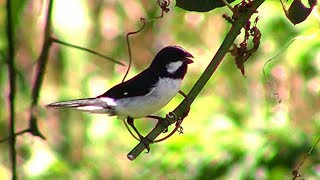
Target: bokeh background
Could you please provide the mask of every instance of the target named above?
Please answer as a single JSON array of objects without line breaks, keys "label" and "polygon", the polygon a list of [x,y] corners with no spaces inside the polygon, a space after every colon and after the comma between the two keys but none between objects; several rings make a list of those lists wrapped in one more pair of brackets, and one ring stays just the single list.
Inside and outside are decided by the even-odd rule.
[{"label": "bokeh background", "polygon": [[[38,109],[40,131],[47,137],[46,141],[28,134],[17,137],[18,171],[20,179],[292,179],[291,173],[320,137],[320,10],[317,6],[307,20],[299,25],[294,26],[286,19],[279,1],[267,1],[259,9],[260,18],[258,25],[262,33],[260,48],[245,64],[246,78],[242,76],[230,54],[226,57],[204,89],[192,105],[190,113],[182,124],[184,131],[183,135],[176,134],[164,142],[152,145],[150,154],[142,153],[135,161],[129,161],[126,155],[138,142],[132,138],[124,126],[123,122],[113,117],[89,114],[70,110],[46,110],[44,105],[52,102],[99,95],[121,81],[126,69],[107,60],[70,47],[54,44],[51,49]],[[79,0],[55,0],[54,4],[53,19],[53,35],[59,39],[95,50],[127,64],[128,56],[125,37],[126,33],[139,29],[141,25],[140,18],[151,18],[160,15],[160,10],[155,1]],[[168,45],[180,45],[193,54],[195,58],[183,83],[182,90],[188,92],[211,60],[231,26],[221,17],[223,13],[231,13],[226,7],[205,13],[188,12],[173,6],[175,2],[171,1],[170,11],[161,19],[148,23],[143,31],[131,37],[133,65],[128,77],[133,76],[148,66],[158,50]],[[23,1],[15,1],[16,57],[18,75],[16,105],[17,112],[16,127],[17,131],[27,128],[31,88],[34,76],[36,60],[41,50],[47,1]],[[0,58],[0,139],[8,135],[8,101],[9,86],[3,51]],[[304,179],[320,179],[320,146],[318,145],[304,163],[299,171]],[[11,178],[8,143],[1,143],[0,148],[0,179],[7,179]],[[5,1],[0,0],[0,49],[6,49],[5,22]],[[138,128],[146,135],[154,126],[155,121],[148,119],[136,120]],[[157,114],[163,116],[175,108],[183,98],[179,95]],[[265,77],[262,69],[265,63],[274,56],[278,56],[265,66]]]}]

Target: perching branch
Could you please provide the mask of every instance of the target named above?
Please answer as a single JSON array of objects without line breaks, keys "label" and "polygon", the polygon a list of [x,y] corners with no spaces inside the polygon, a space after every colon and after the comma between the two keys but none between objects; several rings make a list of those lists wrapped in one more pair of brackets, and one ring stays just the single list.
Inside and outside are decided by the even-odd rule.
[{"label": "perching branch", "polygon": [[[248,22],[252,14],[256,12],[256,9],[266,0],[254,0],[251,4],[246,11],[241,12],[240,16],[235,20],[225,39],[215,55],[201,76],[188,94],[186,98],[179,104],[177,108],[175,108],[173,112],[178,118],[169,118],[167,115],[166,119],[172,124],[174,123],[179,119],[183,119],[187,116],[188,110],[190,106],[199,94],[206,84],[221,62],[226,54],[228,53],[231,46],[236,38],[240,33],[241,28]],[[167,127],[162,124],[163,123],[158,123],[154,129],[146,136],[146,138],[153,141],[156,137],[160,135]],[[133,160],[145,149],[145,145],[141,142],[133,149],[127,155],[128,159]]]},{"label": "perching branch", "polygon": [[7,59],[8,68],[8,73],[10,85],[9,104],[10,117],[9,120],[9,145],[11,166],[12,180],[13,180],[17,179],[16,168],[16,151],[15,147],[16,139],[14,134],[15,130],[15,104],[16,82],[15,66],[14,57],[14,31],[12,19],[12,5],[10,0],[7,0],[6,4],[7,12],[7,18],[6,35],[7,33],[8,55],[7,54],[8,60]]}]

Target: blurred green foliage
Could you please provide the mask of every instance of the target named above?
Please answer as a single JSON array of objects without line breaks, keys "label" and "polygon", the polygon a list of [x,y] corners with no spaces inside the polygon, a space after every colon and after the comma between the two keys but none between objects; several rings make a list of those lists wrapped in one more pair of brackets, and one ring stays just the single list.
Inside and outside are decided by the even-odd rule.
[{"label": "blurred green foliage", "polygon": [[[180,135],[176,134],[164,142],[152,145],[150,154],[142,154],[132,163],[125,156],[137,143],[128,133],[122,122],[113,117],[89,114],[67,110],[55,111],[45,109],[44,105],[55,101],[72,99],[99,95],[112,86],[120,82],[125,72],[125,68],[90,54],[56,44],[52,46],[38,110],[41,130],[47,137],[47,142],[27,134],[18,137],[17,142],[19,176],[23,179],[291,179],[291,173],[300,162],[320,136],[320,62],[319,7],[314,10],[306,21],[294,27],[286,18],[278,1],[266,1],[259,10],[260,19],[258,25],[262,33],[260,49],[245,64],[247,79],[242,76],[230,54],[226,57],[205,88],[192,105],[190,113],[183,123],[184,133]],[[123,62],[128,59],[125,37],[126,33],[137,30],[141,26],[140,17],[150,18],[158,15],[160,11],[156,4],[150,1],[94,1],[56,0],[54,8],[53,21],[54,35],[64,41],[93,49]],[[182,91],[188,92],[216,52],[230,26],[220,15],[231,12],[225,7],[206,13],[188,12],[170,5],[171,11],[161,19],[148,23],[142,32],[131,37],[133,56],[133,67],[128,75],[131,77],[147,67],[158,50],[167,45],[180,45],[194,54],[195,59],[183,83]],[[17,113],[17,131],[28,127],[28,106],[30,102],[30,91],[33,79],[35,61],[40,52],[46,7],[46,1],[25,1],[16,8],[16,56],[18,76]],[[8,114],[7,110],[8,81],[3,50],[0,50],[0,106],[5,108],[0,108],[0,138],[8,135],[7,124]],[[304,179],[320,179],[320,149],[319,144],[301,167],[300,173]],[[10,175],[10,166],[7,143],[1,143],[0,148],[0,179],[8,179]],[[4,1],[0,1],[0,48],[4,49],[6,42],[4,31],[5,24]],[[138,127],[146,135],[156,123],[152,120],[142,119],[137,121]],[[163,116],[174,108],[183,98],[178,96],[158,114]],[[279,56],[266,66],[266,77],[262,76],[264,63],[279,53]],[[284,47],[295,38],[288,48]],[[275,96],[275,91],[280,97]]]}]

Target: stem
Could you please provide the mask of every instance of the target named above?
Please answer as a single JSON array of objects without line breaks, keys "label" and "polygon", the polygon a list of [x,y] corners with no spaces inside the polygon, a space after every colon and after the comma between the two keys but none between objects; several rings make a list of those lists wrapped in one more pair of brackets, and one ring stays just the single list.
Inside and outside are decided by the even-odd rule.
[{"label": "stem", "polygon": [[230,9],[233,13],[233,7],[226,1],[228,0],[220,0]]},{"label": "stem", "polygon": [[[173,112],[177,117],[181,117],[182,119],[187,116],[186,112],[188,111],[188,108],[199,94],[204,87],[219,65],[230,48],[236,38],[240,33],[241,29],[250,18],[251,16],[256,10],[265,0],[256,0],[252,2],[252,5],[248,11],[241,13],[238,19],[235,20],[232,26],[222,44],[213,58],[201,76],[186,97],[178,106]],[[146,138],[150,140],[154,140],[159,134],[161,134],[166,127],[159,122],[154,129],[148,134]],[[128,153],[127,157],[131,160],[133,160],[145,149],[145,145],[140,142],[132,151]],[[176,119],[169,118],[165,118],[173,124],[176,120]]]},{"label": "stem", "polygon": [[87,48],[82,47],[72,44],[62,41],[53,37],[51,37],[51,41],[53,41],[53,42],[67,46],[78,49],[85,51],[98,56],[109,60],[115,63],[120,65],[125,66],[123,63],[117,61],[112,58],[106,56],[102,54]]},{"label": "stem", "polygon": [[130,35],[133,35],[138,33],[142,31],[144,28],[146,24],[146,22],[142,17],[140,20],[143,24],[139,30],[127,33],[126,38],[127,45],[128,49],[129,60],[129,64],[125,74],[122,80],[122,82],[124,82],[131,68],[132,60],[132,55],[130,43],[129,39]]},{"label": "stem", "polygon": [[32,94],[32,105],[36,105],[38,103],[39,95],[43,80],[44,76],[44,71],[45,71],[49,53],[50,45],[51,47],[52,42],[50,38],[51,30],[51,16],[52,12],[53,0],[50,0],[49,2],[46,20],[46,23],[44,37],[44,41],[41,52],[40,56],[39,56],[37,65],[36,70],[36,79],[33,87]]},{"label": "stem", "polygon": [[42,86],[43,81],[47,63],[48,59],[49,52],[52,42],[51,37],[50,39],[51,31],[51,18],[52,14],[53,0],[50,0],[48,6],[47,14],[46,19],[46,23],[44,35],[44,42],[42,48],[41,53],[37,61],[36,71],[36,79],[33,86],[32,91],[32,102],[30,106],[30,113],[29,126],[31,130],[31,134],[38,136],[44,139],[44,137],[40,132],[37,125],[37,121],[36,117],[34,113],[34,109],[38,103],[40,91]]},{"label": "stem", "polygon": [[[25,129],[21,131],[14,133],[14,135],[15,137],[21,135],[25,133],[30,132],[30,131],[29,127],[28,129]],[[6,137],[2,139],[1,138],[0,143],[2,143],[10,139],[10,137]]]},{"label": "stem", "polygon": [[15,67],[14,56],[14,31],[12,19],[11,8],[12,10],[12,5],[10,0],[7,0],[6,9],[7,7],[7,24],[6,29],[8,45],[8,61],[7,59],[8,67],[8,73],[10,85],[9,104],[10,102],[9,112],[10,110],[9,129],[10,133],[9,134],[9,140],[11,167],[12,178],[13,180],[17,179],[16,168],[16,152],[15,145],[16,141],[15,134],[15,103],[16,81]]}]

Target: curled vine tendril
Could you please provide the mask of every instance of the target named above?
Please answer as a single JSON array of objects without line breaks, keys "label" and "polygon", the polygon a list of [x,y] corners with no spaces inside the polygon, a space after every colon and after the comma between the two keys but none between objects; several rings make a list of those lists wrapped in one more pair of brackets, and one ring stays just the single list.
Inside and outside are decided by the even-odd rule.
[{"label": "curled vine tendril", "polygon": [[125,74],[122,80],[122,82],[124,82],[128,74],[130,69],[131,69],[132,59],[131,47],[130,45],[129,36],[132,35],[136,34],[142,31],[144,28],[147,22],[149,22],[153,21],[157,19],[163,18],[164,14],[165,11],[165,13],[169,12],[170,9],[168,8],[170,4],[170,0],[158,0],[157,2],[162,11],[160,15],[152,19],[145,20],[147,19],[143,18],[140,18],[140,22],[142,22],[142,25],[140,29],[136,31],[130,32],[126,35],[126,39],[127,43],[129,58],[129,64]]},{"label": "curled vine tendril", "polygon": [[[136,31],[131,32],[127,33],[126,38],[127,45],[129,57],[129,62],[128,67],[124,76],[122,80],[122,82],[124,82],[131,68],[132,60],[132,55],[130,43],[129,39],[130,35],[132,35],[136,34],[140,32],[144,29],[147,22],[150,22],[164,17],[164,12],[167,13],[171,10],[169,9],[170,1],[171,0],[157,0],[157,3],[161,9],[161,14],[155,18],[146,20],[145,18],[140,18],[140,22],[142,22],[142,24],[141,28]],[[125,126],[129,132],[132,136],[134,138],[138,140],[140,139],[136,136],[134,134],[131,130],[127,124],[125,120],[123,121],[125,125]],[[158,119],[154,117],[152,117],[154,116],[149,116],[149,118],[153,118]]]}]

